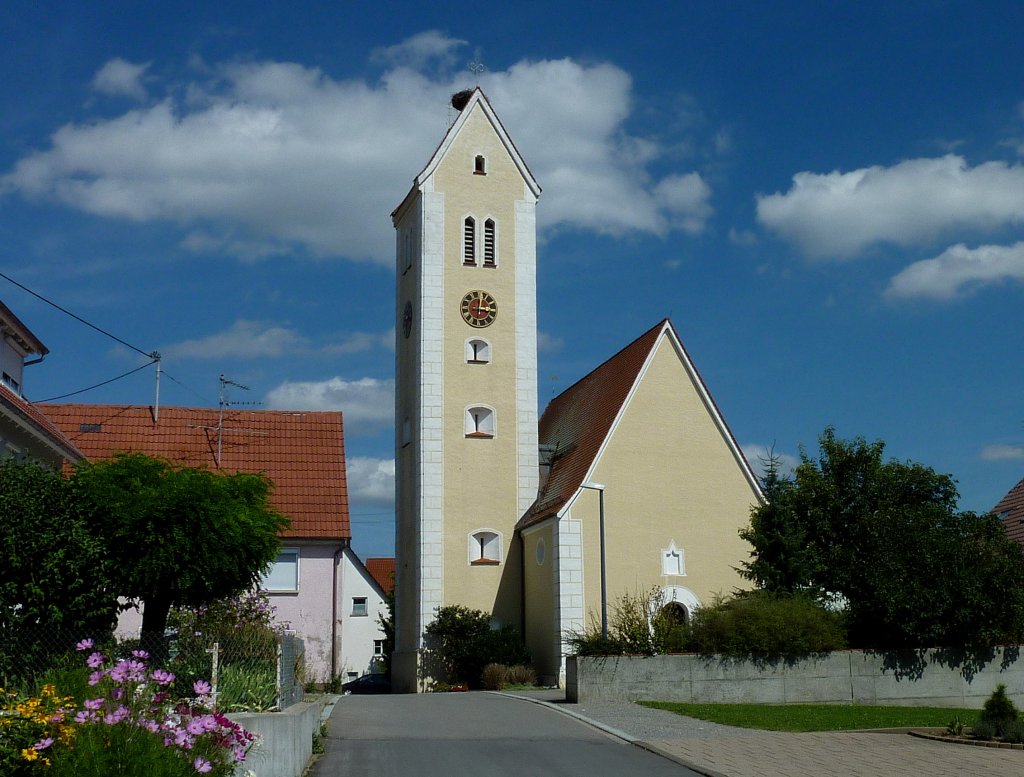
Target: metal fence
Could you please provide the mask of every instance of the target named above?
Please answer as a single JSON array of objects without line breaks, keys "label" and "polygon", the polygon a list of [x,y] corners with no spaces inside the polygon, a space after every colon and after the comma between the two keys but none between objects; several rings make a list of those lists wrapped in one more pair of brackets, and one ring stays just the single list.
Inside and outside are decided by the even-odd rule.
[{"label": "metal fence", "polygon": [[[284,709],[304,699],[304,642],[293,633],[241,626],[215,634],[189,633],[169,633],[161,639],[144,643],[137,639],[117,640],[111,634],[90,636],[96,649],[109,659],[128,657],[133,650],[144,649],[150,654],[150,668],[161,668],[176,674],[175,689],[184,696],[193,694],[193,683],[202,679],[212,686],[216,709],[225,712],[260,712]],[[34,689],[47,682],[72,683],[74,673],[88,674],[85,654],[75,648],[87,636],[66,630],[23,629],[0,629],[0,687]]]}]

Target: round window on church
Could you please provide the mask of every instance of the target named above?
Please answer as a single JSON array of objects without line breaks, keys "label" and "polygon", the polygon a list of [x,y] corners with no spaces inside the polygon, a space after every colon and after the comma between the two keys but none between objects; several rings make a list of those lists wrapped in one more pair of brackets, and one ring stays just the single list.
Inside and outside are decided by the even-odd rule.
[{"label": "round window on church", "polygon": [[538,565],[543,565],[545,558],[545,544],[543,539],[539,539],[536,545],[535,554],[536,552],[536,561]]}]

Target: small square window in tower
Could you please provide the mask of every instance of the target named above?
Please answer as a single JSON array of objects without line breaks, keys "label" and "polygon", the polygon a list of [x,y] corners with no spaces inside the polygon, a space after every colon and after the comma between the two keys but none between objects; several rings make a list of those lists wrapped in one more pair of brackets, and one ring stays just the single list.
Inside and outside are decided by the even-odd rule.
[{"label": "small square window in tower", "polygon": [[465,359],[468,364],[486,364],[491,362],[491,347],[489,341],[479,338],[471,338],[466,341],[465,354]]},{"label": "small square window in tower", "polygon": [[484,224],[483,266],[488,267],[496,267],[496,246],[495,223],[493,219],[487,219]]},{"label": "small square window in tower", "polygon": [[464,265],[476,265],[476,225],[474,217],[466,217],[464,221],[463,240],[463,261]]},{"label": "small square window in tower", "polygon": [[486,158],[482,155],[476,155],[474,161],[474,174],[479,175],[486,175]]}]

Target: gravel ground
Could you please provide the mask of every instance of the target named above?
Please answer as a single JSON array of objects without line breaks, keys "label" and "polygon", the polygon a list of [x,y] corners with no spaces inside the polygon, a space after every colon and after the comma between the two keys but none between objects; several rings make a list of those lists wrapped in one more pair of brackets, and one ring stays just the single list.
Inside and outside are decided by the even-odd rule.
[{"label": "gravel ground", "polygon": [[683,716],[663,710],[652,709],[628,702],[605,702],[582,705],[566,703],[563,690],[552,690],[516,692],[508,694],[531,700],[547,702],[553,707],[571,714],[592,720],[637,740],[696,739],[707,739],[728,736],[748,736],[765,732],[722,725]]}]

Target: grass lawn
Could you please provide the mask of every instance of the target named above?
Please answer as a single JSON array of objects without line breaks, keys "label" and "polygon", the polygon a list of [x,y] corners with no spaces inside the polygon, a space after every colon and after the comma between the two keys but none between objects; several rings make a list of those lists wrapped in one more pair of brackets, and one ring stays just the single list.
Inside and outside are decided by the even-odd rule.
[{"label": "grass lawn", "polygon": [[952,708],[801,704],[785,705],[751,704],[711,704],[656,702],[638,702],[647,707],[667,710],[678,714],[727,725],[765,730],[801,732],[910,727],[945,727],[957,715],[967,726],[977,719],[981,710]]}]

